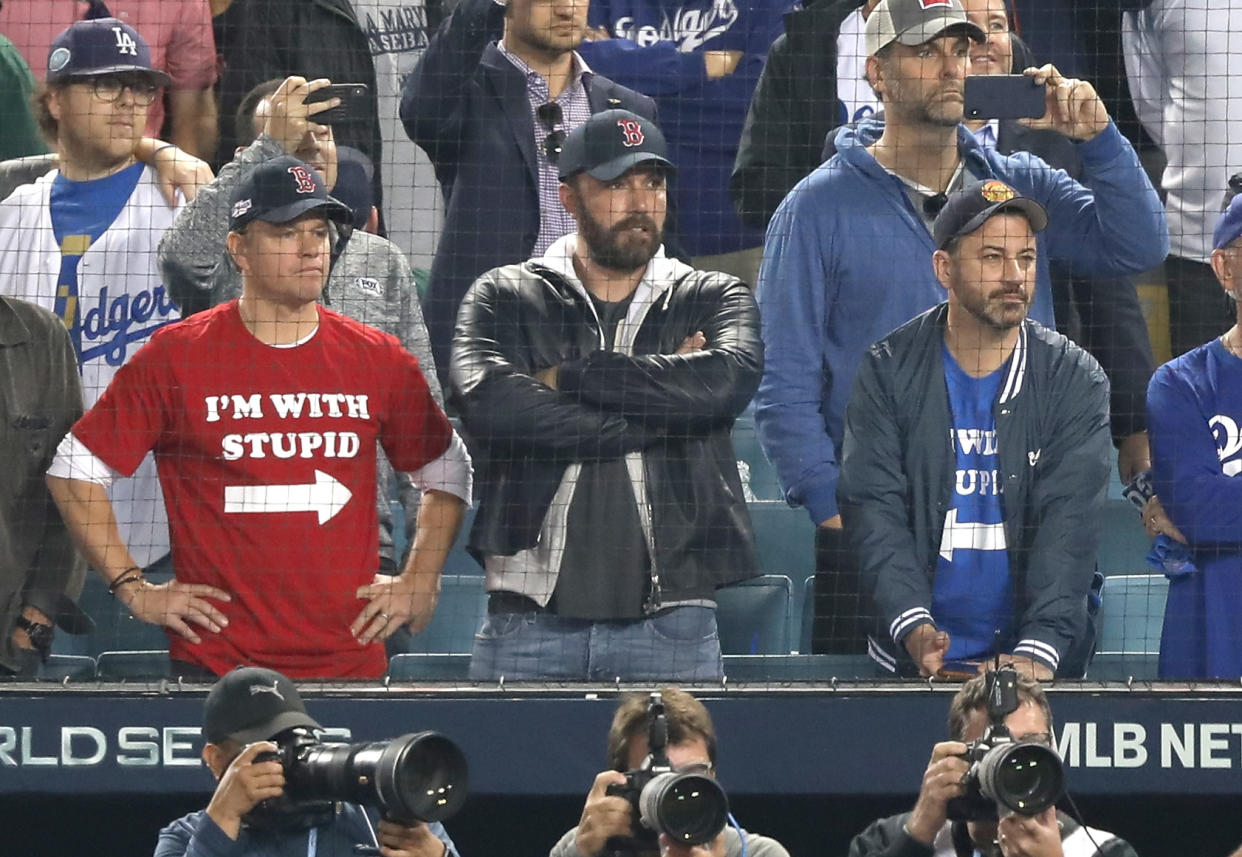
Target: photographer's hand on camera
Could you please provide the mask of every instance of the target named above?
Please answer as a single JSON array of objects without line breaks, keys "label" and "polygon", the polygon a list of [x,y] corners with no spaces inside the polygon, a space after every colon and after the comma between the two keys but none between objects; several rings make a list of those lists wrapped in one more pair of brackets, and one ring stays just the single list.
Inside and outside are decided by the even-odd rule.
[{"label": "photographer's hand on camera", "polygon": [[626,798],[605,793],[609,785],[625,785],[626,775],[616,771],[605,771],[598,774],[587,797],[577,831],[575,843],[578,853],[584,857],[592,857],[602,852],[608,839],[615,836],[629,836],[632,831],[632,812],[630,803]]},{"label": "photographer's hand on camera", "polygon": [[[1015,654],[1001,655],[1001,662],[1006,666],[1011,666],[1020,673],[1040,681],[1049,681],[1053,679],[1054,675],[1053,671],[1044,664],[1031,658]],[[979,674],[984,676],[992,667],[992,661],[988,660],[979,665]]]},{"label": "photographer's hand on camera", "polygon": [[418,822],[408,825],[394,821],[382,819],[376,829],[382,857],[442,857],[447,851],[445,843],[431,833],[426,824]]},{"label": "photographer's hand on camera", "polygon": [[923,778],[917,802],[906,823],[906,832],[916,841],[930,846],[946,822],[948,802],[964,793],[964,781],[970,765],[962,756],[967,750],[965,743],[949,741],[936,744]]},{"label": "photographer's hand on camera", "polygon": [[1003,857],[1063,857],[1061,831],[1055,807],[1050,807],[1037,816],[1025,816],[1017,814],[1010,814],[999,821],[997,829],[997,840]]},{"label": "photographer's hand on camera", "polygon": [[272,742],[263,741],[248,745],[229,765],[221,777],[206,811],[208,816],[232,839],[237,840],[241,829],[242,818],[261,801],[281,795],[284,789],[285,779],[281,762],[275,759],[256,761],[256,756],[263,753],[275,753],[278,747]]},{"label": "photographer's hand on camera", "polygon": [[950,645],[949,633],[939,630],[929,622],[917,626],[907,634],[903,641],[904,646],[914,662],[919,668],[921,677],[936,676],[944,666],[944,660]]}]

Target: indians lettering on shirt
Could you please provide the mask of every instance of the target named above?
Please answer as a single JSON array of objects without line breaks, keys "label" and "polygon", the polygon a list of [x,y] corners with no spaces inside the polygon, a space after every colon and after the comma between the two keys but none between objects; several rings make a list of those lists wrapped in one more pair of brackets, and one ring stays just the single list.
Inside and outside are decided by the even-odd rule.
[{"label": "indians lettering on shirt", "polygon": [[633,17],[619,17],[614,25],[614,36],[631,40],[644,47],[667,41],[676,42],[679,52],[690,53],[700,48],[709,40],[727,32],[739,19],[739,11],[733,0],[717,0],[707,9],[692,5],[679,7],[670,19],[666,12],[659,28],[648,24],[637,26]]},{"label": "indians lettering on shirt", "polygon": [[[370,420],[369,396],[365,394],[323,393],[299,392],[243,395],[233,394],[204,396],[205,421],[211,423],[223,421],[260,420],[273,413],[281,420],[332,419]],[[350,431],[296,432],[262,432],[231,432],[221,438],[221,454],[224,460],[275,458],[279,459],[350,458],[356,457],[362,445],[358,434]]]},{"label": "indians lettering on shirt", "polygon": [[1223,474],[1231,477],[1242,473],[1242,458],[1235,458],[1242,450],[1242,435],[1236,421],[1227,415],[1216,414],[1207,422],[1216,441]]}]

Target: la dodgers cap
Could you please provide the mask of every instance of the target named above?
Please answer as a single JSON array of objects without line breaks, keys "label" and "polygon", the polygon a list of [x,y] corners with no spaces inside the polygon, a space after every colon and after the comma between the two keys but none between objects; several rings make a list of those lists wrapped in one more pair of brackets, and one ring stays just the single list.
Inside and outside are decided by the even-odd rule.
[{"label": "la dodgers cap", "polygon": [[943,249],[956,238],[972,233],[991,217],[999,213],[1012,211],[1024,215],[1030,223],[1032,231],[1039,232],[1046,228],[1048,221],[1046,210],[1038,202],[1021,196],[1014,188],[998,180],[990,179],[971,184],[951,194],[933,224],[933,237],[937,248]]},{"label": "la dodgers cap", "polygon": [[46,80],[51,83],[73,78],[128,72],[142,73],[160,86],[166,86],[172,81],[168,74],[152,67],[148,44],[133,27],[115,18],[108,17],[77,21],[56,36],[50,47],[47,64]]},{"label": "la dodgers cap", "polygon": [[1242,235],[1242,193],[1233,197],[1229,204],[1222,213],[1216,225],[1213,236],[1213,249],[1221,249],[1231,243]]},{"label": "la dodgers cap", "polygon": [[598,113],[576,128],[565,139],[558,163],[559,177],[563,181],[582,171],[601,181],[613,181],[638,164],[654,163],[671,170],[676,167],[668,158],[668,148],[663,134],[654,122],[622,109],[613,109]]},{"label": "la dodgers cap", "polygon": [[322,729],[319,723],[309,716],[292,681],[276,671],[255,667],[238,667],[219,679],[211,689],[204,704],[203,735],[208,742],[218,744],[228,739],[244,744],[267,740],[288,729],[299,726],[314,729]]},{"label": "la dodgers cap", "polygon": [[230,213],[230,231],[238,231],[257,219],[270,223],[287,223],[312,210],[321,210],[327,218],[344,225],[352,221],[352,213],[348,206],[329,196],[323,181],[313,168],[291,156],[280,156],[259,165],[244,179],[233,194]]},{"label": "la dodgers cap", "polygon": [[874,55],[887,45],[895,41],[908,46],[920,45],[940,36],[948,30],[959,30],[977,42],[986,41],[986,35],[982,29],[969,21],[959,0],[882,0],[865,20],[865,48],[868,56]]}]

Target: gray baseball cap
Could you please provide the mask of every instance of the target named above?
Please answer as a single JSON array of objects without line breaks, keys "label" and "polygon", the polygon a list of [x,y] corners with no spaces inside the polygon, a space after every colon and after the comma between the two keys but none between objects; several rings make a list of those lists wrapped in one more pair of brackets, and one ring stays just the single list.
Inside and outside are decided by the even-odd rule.
[{"label": "gray baseball cap", "polygon": [[881,0],[865,22],[865,45],[868,56],[874,55],[893,41],[909,46],[921,45],[952,30],[958,31],[979,43],[986,41],[986,35],[982,29],[969,21],[959,0]]}]

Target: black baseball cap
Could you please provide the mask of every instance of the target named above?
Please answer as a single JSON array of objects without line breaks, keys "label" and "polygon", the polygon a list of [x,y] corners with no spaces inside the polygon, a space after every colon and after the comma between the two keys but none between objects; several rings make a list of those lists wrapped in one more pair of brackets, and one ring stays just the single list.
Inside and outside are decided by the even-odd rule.
[{"label": "black baseball cap", "polygon": [[76,78],[128,72],[141,73],[159,86],[166,86],[172,81],[169,75],[152,67],[149,46],[135,28],[115,18],[108,17],[78,21],[56,36],[50,47],[47,64],[46,80],[50,83]]},{"label": "black baseball cap", "polygon": [[324,728],[309,716],[292,681],[283,675],[270,669],[254,667],[238,667],[219,679],[209,692],[204,707],[203,734],[208,743],[219,744],[229,739],[245,744],[269,739],[292,727]]},{"label": "black baseball cap", "polygon": [[243,180],[234,193],[230,213],[230,231],[239,231],[252,221],[259,220],[270,223],[287,223],[310,211],[321,210],[328,219],[344,225],[351,222],[352,214],[348,207],[330,196],[321,178],[315,170],[303,162],[291,156],[281,156],[260,164]]},{"label": "black baseball cap", "polygon": [[894,41],[908,46],[922,45],[951,31],[963,33],[976,42],[984,42],[987,37],[982,29],[969,21],[959,0],[882,0],[866,19],[864,30],[865,49],[869,57]]},{"label": "black baseball cap", "polygon": [[955,239],[973,232],[995,214],[1012,211],[1024,215],[1029,222],[1033,232],[1039,232],[1046,228],[1048,221],[1046,210],[1038,202],[1021,196],[1014,188],[999,180],[989,179],[971,184],[951,194],[934,222],[933,236],[937,249],[943,249]]},{"label": "black baseball cap", "polygon": [[587,121],[570,132],[565,140],[558,161],[560,179],[564,181],[581,171],[601,181],[612,181],[639,164],[654,163],[672,171],[676,167],[668,158],[668,148],[663,133],[653,121],[626,110],[614,109],[592,115]]}]

